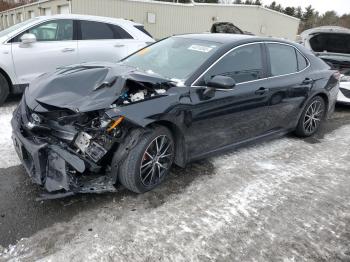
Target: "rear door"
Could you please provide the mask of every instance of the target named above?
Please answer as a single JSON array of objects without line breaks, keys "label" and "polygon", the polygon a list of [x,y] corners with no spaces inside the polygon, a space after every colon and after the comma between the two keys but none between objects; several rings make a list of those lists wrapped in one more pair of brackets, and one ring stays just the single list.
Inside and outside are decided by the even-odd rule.
[{"label": "rear door", "polygon": [[100,22],[79,20],[79,34],[78,39],[79,61],[82,63],[96,61],[116,62],[142,47],[144,44],[140,45],[140,47],[136,47],[137,41],[133,39],[132,35],[128,33],[125,29],[118,25]]},{"label": "rear door", "polygon": [[268,81],[269,91],[269,113],[271,120],[273,118],[272,127],[276,129],[285,129],[294,128],[298,119],[302,104],[305,100],[313,84],[313,80],[309,73],[309,63],[305,57],[296,48],[291,45],[275,42],[277,43],[266,43],[267,58],[269,66],[269,77]]},{"label": "rear door", "polygon": [[[73,21],[68,19],[61,20],[54,20],[45,22],[35,26],[17,36],[11,40],[12,55],[16,74],[20,82],[24,84],[28,83],[36,77],[46,72],[52,71],[59,67],[68,65],[78,63],[77,42],[74,35],[74,28]],[[36,43],[28,44],[22,44],[20,38],[25,33],[30,33],[35,35],[37,39]]]}]

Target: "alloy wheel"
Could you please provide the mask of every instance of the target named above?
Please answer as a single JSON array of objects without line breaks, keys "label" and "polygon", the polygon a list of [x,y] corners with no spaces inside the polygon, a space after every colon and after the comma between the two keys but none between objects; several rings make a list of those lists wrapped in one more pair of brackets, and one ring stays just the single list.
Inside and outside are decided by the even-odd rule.
[{"label": "alloy wheel", "polygon": [[173,158],[173,142],[167,135],[162,135],[155,138],[148,146],[144,153],[141,161],[140,172],[140,176],[142,184],[147,187],[150,187],[158,184],[167,173],[172,164]]},{"label": "alloy wheel", "polygon": [[305,115],[304,119],[303,126],[306,132],[310,134],[316,131],[318,128],[321,122],[323,115],[324,110],[322,102],[318,100],[315,100],[308,108]]}]

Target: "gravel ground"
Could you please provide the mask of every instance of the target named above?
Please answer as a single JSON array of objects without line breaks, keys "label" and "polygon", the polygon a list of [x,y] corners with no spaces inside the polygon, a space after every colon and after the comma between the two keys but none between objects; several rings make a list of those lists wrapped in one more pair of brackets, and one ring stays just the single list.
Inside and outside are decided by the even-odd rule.
[{"label": "gravel ground", "polygon": [[0,109],[1,135],[0,145],[6,150],[0,161],[0,246],[0,261],[176,261],[350,261],[350,151],[347,147],[350,141],[350,108],[338,108],[332,119],[327,122],[317,136],[303,140],[291,136],[253,146],[191,164],[185,169],[175,168],[167,181],[157,189],[142,195],[137,195],[122,189],[117,194],[76,196],[62,200],[35,202],[39,189],[30,182],[13,152],[6,124],[13,106],[11,102],[7,107]]}]

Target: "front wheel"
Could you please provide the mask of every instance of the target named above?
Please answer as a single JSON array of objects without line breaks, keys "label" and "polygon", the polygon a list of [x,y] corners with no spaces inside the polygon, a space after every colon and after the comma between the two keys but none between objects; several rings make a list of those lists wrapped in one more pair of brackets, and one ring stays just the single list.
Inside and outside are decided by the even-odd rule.
[{"label": "front wheel", "polygon": [[312,98],[306,106],[299,120],[297,128],[295,132],[297,136],[304,137],[308,137],[314,135],[318,130],[324,118],[326,111],[326,107],[325,102],[323,98],[319,96],[315,96],[317,97]]},{"label": "front wheel", "polygon": [[136,146],[130,150],[120,167],[118,177],[121,184],[128,189],[137,193],[142,193],[151,190],[160,184],[168,174],[173,163],[174,159],[174,141],[171,132],[165,127],[158,126],[145,133],[139,140]]}]

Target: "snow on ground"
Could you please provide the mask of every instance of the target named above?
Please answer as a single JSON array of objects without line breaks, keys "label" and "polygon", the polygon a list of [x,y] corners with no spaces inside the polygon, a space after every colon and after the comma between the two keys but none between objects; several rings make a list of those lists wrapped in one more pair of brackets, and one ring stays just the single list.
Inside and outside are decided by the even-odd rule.
[{"label": "snow on ground", "polygon": [[0,145],[1,151],[0,164],[0,168],[5,168],[13,166],[20,164],[20,162],[18,158],[12,143],[11,134],[12,136],[12,130],[10,122],[12,117],[12,113],[18,104],[14,102],[11,103],[8,103],[4,106],[0,107]]},{"label": "snow on ground", "polygon": [[[176,179],[182,179],[182,175],[172,174],[176,178],[171,182],[167,182],[155,191],[140,195],[128,194],[119,201],[112,201],[100,207],[85,211],[74,217],[71,221],[57,224],[41,231],[29,238],[24,239],[0,253],[0,259],[14,261],[167,261],[311,261],[343,261],[350,258],[349,240],[350,224],[350,178],[349,169],[350,151],[348,147],[350,140],[350,125],[346,125],[327,135],[317,143],[312,144],[290,137],[243,149],[237,152],[216,157],[209,160],[214,169],[209,175],[198,166],[198,173],[193,182],[175,191],[169,190],[172,186],[177,187]],[[184,175],[192,175],[185,168]]]}]

